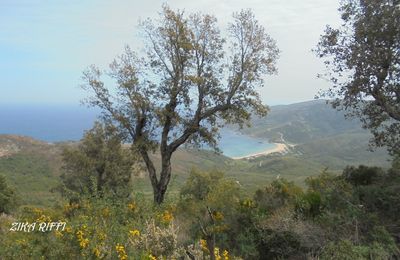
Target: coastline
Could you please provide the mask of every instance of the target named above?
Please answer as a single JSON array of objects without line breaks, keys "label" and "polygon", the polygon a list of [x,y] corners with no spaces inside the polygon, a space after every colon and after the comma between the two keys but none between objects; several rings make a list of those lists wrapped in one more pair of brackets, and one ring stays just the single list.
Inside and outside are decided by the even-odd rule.
[{"label": "coastline", "polygon": [[232,157],[232,159],[237,160],[243,159],[256,158],[262,156],[263,156],[274,153],[282,153],[288,150],[288,146],[286,144],[282,143],[274,143],[275,147],[268,149],[264,151],[247,155],[238,157]]}]

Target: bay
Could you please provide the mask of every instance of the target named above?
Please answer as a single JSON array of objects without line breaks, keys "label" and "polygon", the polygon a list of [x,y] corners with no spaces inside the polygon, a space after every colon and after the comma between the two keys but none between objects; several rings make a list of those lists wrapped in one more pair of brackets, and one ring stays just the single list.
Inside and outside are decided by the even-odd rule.
[{"label": "bay", "polygon": [[[100,113],[98,110],[85,108],[81,106],[61,105],[2,105],[0,108],[0,134],[8,134],[28,136],[47,142],[76,141],[81,139],[85,131],[91,128],[94,122]],[[241,157],[252,154],[261,152],[275,147],[275,145],[270,143],[266,140],[259,139],[245,135],[230,129],[222,129],[219,143],[219,147],[225,156],[232,157]]]}]

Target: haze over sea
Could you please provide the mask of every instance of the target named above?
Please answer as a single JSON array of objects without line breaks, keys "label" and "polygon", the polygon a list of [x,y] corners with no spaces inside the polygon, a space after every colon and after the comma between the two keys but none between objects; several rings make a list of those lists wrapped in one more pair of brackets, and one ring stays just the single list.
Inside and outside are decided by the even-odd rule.
[{"label": "haze over sea", "polygon": [[[28,136],[32,137],[36,139],[48,142],[77,141],[81,139],[85,131],[91,128],[94,122],[100,113],[96,110],[80,106],[42,105],[2,105],[0,108],[0,134],[10,134]],[[272,148],[276,145],[270,143],[266,140],[262,140],[247,136],[228,129],[221,130],[221,138],[219,143],[219,147],[222,151],[224,155],[231,157],[239,157],[264,151]]]}]

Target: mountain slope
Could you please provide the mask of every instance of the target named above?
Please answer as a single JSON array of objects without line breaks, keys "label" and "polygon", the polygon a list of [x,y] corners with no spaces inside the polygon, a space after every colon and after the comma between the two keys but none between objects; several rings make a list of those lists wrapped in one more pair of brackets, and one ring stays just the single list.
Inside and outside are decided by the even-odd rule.
[{"label": "mountain slope", "polygon": [[[258,158],[243,160],[235,160],[211,151],[192,149],[180,149],[173,155],[172,162],[173,173],[169,193],[176,193],[188,175],[191,168],[206,170],[216,169],[225,172],[226,176],[238,181],[250,191],[262,187],[269,181],[279,176],[284,177],[301,185],[306,177],[318,174],[326,168],[333,172],[338,173],[348,165],[356,165],[360,164],[389,167],[388,156],[383,148],[374,152],[368,151],[368,142],[370,134],[360,127],[360,123],[356,120],[345,120],[342,112],[336,111],[322,101],[312,101],[284,106],[273,106],[267,118],[254,119],[252,128],[241,130],[246,134],[279,142],[283,141],[295,145],[288,154],[272,154]],[[5,175],[9,183],[15,187],[21,198],[22,204],[41,205],[49,205],[60,200],[59,194],[50,191],[60,184],[60,175],[62,163],[61,152],[64,145],[76,145],[76,142],[50,144],[27,137],[8,135],[0,135],[0,174]],[[133,190],[151,195],[151,189],[147,174],[144,170],[141,174],[133,176]],[[160,160],[159,155],[155,154],[151,156],[157,164]]]},{"label": "mountain slope", "polygon": [[260,137],[269,138],[273,140],[280,140],[280,133],[282,133],[286,141],[297,144],[306,143],[317,139],[336,135],[349,132],[366,133],[368,132],[362,129],[360,123],[357,119],[345,119],[343,112],[332,109],[331,106],[322,100],[304,102],[290,105],[272,106],[269,114],[264,118],[257,118],[253,119],[251,129],[244,129],[244,133]]},{"label": "mountain slope", "polygon": [[242,130],[246,134],[268,139],[275,142],[285,142],[295,145],[292,152],[307,160],[311,160],[335,169],[347,164],[371,164],[381,166],[388,166],[387,161],[389,158],[385,149],[378,149],[372,153],[368,145],[369,141],[372,136],[369,132],[361,127],[361,122],[357,119],[346,119],[343,111],[338,111],[333,108],[323,100],[317,100],[282,106],[273,106],[269,115],[265,118],[257,118],[252,121],[252,128]]}]

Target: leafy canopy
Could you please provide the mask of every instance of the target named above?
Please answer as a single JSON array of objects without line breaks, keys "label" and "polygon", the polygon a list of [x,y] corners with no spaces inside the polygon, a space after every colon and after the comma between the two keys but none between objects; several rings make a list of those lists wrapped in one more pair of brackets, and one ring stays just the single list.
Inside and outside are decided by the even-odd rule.
[{"label": "leafy canopy", "polygon": [[128,149],[124,149],[122,145],[121,138],[118,134],[116,128],[110,125],[106,125],[96,122],[93,128],[87,132],[78,147],[68,147],[63,150],[63,168],[64,172],[61,177],[64,185],[70,191],[79,193],[86,192],[96,195],[102,195],[106,193],[113,196],[127,197],[128,193],[128,188],[132,172],[132,166],[133,158]]},{"label": "leafy canopy", "polygon": [[[223,121],[243,125],[251,117],[251,110],[263,116],[267,111],[267,107],[263,105],[255,88],[262,86],[264,75],[276,72],[275,62],[278,56],[278,50],[274,41],[257,21],[249,9],[234,14],[234,22],[230,24],[228,32],[229,40],[222,37],[217,25],[217,19],[210,15],[196,13],[187,15],[183,12],[171,10],[168,6],[164,6],[159,20],[148,19],[140,23],[145,42],[146,55],[142,58],[127,45],[123,54],[116,58],[110,65],[110,69],[104,73],[93,64],[83,74],[83,87],[95,95],[87,100],[89,104],[103,109],[104,116],[116,123],[124,130],[127,138],[138,143],[144,142],[146,145],[159,143],[159,133],[170,132],[176,137],[168,136],[172,149],[183,137],[195,142],[203,141],[212,145],[216,143],[215,134]],[[107,86],[101,76],[109,76],[116,84]],[[217,117],[224,120],[217,121]]]},{"label": "leafy canopy", "polygon": [[348,115],[361,117],[364,127],[370,129],[374,137],[371,143],[376,146],[387,146],[393,154],[400,153],[400,0],[345,0],[341,2],[340,10],[342,21],[342,26],[336,29],[329,26],[325,29],[325,33],[321,38],[316,50],[317,55],[325,60],[328,72],[325,76],[333,83],[333,87],[327,91],[323,92],[321,96],[334,97],[333,107],[348,109]]},{"label": "leafy canopy", "polygon": [[[243,10],[233,15],[233,21],[228,28],[227,39],[222,36],[214,16],[197,13],[187,14],[181,11],[173,11],[165,4],[158,20],[148,19],[140,23],[145,42],[145,50],[143,55],[139,55],[126,46],[124,53],[112,62],[109,70],[104,73],[94,65],[83,73],[84,87],[94,95],[87,100],[90,105],[100,107],[103,112],[104,119],[115,124],[124,135],[125,140],[131,142],[146,164],[154,194],[154,198],[157,203],[162,203],[171,175],[171,157],[178,147],[186,143],[197,145],[207,144],[216,149],[219,129],[226,123],[237,124],[241,127],[249,122],[251,115],[266,115],[268,108],[262,102],[256,88],[263,86],[265,75],[276,73],[275,63],[279,52],[274,41],[256,19],[250,10]],[[158,146],[160,150],[162,166],[159,176],[148,152],[154,151]]]}]

